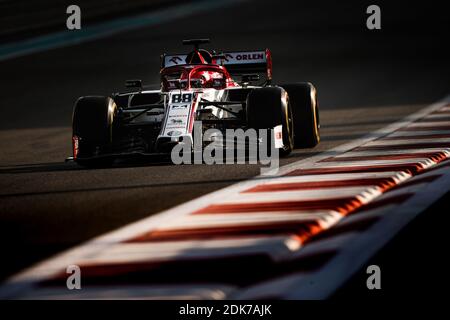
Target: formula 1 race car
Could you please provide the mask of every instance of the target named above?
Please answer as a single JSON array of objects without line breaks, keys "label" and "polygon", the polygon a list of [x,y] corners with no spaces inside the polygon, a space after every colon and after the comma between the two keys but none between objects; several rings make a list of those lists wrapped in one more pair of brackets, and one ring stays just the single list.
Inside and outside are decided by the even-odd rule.
[{"label": "formula 1 race car", "polygon": [[126,85],[132,92],[113,94],[109,97],[101,96],[82,96],[76,101],[73,112],[72,127],[73,160],[84,166],[106,166],[119,157],[137,154],[168,154],[176,144],[192,144],[194,121],[201,121],[203,130],[214,128],[223,132],[227,129],[273,129],[277,147],[282,155],[287,155],[295,148],[316,146],[319,142],[319,115],[316,88],[310,83],[296,83],[277,86],[272,84],[272,62],[270,50],[265,50],[217,53],[198,48],[200,44],[209,43],[209,39],[183,40],[184,45],[194,45],[194,50],[187,54],[162,54],[161,59],[161,69],[160,74],[161,86],[160,90],[143,90],[142,80],[127,80]]}]

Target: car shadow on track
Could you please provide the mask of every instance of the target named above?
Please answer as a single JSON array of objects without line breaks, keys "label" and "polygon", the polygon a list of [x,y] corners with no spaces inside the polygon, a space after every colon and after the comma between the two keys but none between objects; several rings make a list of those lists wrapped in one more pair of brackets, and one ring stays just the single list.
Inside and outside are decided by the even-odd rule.
[{"label": "car shadow on track", "polygon": [[219,183],[229,184],[236,183],[242,181],[242,179],[219,179],[217,180],[188,181],[181,182],[163,183],[137,184],[135,185],[126,185],[103,187],[84,188],[76,189],[77,188],[72,189],[45,191],[4,194],[0,195],[0,199],[5,198],[17,197],[32,196],[52,195],[59,194],[66,194],[80,192],[92,192],[105,191],[124,190],[128,190],[148,188],[174,187],[177,186],[188,186]]},{"label": "car shadow on track", "polygon": [[[6,165],[0,166],[0,175],[5,174],[16,174],[39,173],[66,171],[100,170],[110,170],[126,168],[152,167],[157,166],[176,166],[170,159],[160,159],[154,160],[142,159],[136,158],[138,159],[127,159],[129,160],[122,159],[115,161],[113,165],[105,167],[92,167],[92,168],[81,166],[72,160],[63,162],[58,162],[36,163],[13,165]],[[305,149],[300,152],[294,152],[284,159],[295,158],[307,158],[316,155],[323,151],[313,151],[313,149]],[[229,165],[228,164],[212,164],[215,165]],[[249,157],[246,157],[245,161],[249,161]],[[235,156],[234,163],[238,160]],[[197,165],[195,164],[184,164],[187,165]],[[205,164],[203,163],[199,165]]]},{"label": "car shadow on track", "polygon": [[173,164],[169,161],[152,162],[134,161],[121,162],[113,164],[111,167],[99,168],[89,168],[81,166],[76,163],[72,161],[67,162],[61,162],[39,163],[27,164],[4,166],[0,166],[0,174],[10,174],[33,173],[43,173],[48,172],[69,171],[94,170],[105,169],[112,169],[132,167],[159,166],[157,165],[169,165]]}]

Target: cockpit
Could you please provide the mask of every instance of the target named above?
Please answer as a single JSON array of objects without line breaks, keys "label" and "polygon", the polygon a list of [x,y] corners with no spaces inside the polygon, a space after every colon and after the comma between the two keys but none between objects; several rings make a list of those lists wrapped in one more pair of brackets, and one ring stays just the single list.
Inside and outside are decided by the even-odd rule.
[{"label": "cockpit", "polygon": [[216,64],[214,56],[207,50],[199,48],[199,44],[209,43],[209,39],[195,39],[191,40],[183,40],[183,44],[188,45],[194,45],[194,50],[186,55],[173,56],[171,59],[176,59],[175,64],[165,67],[164,63],[161,72],[161,86],[163,91],[168,91],[176,89],[181,89],[186,90],[195,88],[204,89],[208,88],[221,89],[225,89],[228,85],[234,87],[235,83],[231,78],[227,70],[221,65]]},{"label": "cockpit", "polygon": [[168,91],[176,89],[181,89],[185,90],[193,88],[204,88],[225,89],[227,82],[227,76],[224,71],[216,66],[212,66],[206,65],[202,66],[194,65],[186,65],[182,66],[178,66],[166,68],[162,73],[161,77],[162,83],[162,91]]}]

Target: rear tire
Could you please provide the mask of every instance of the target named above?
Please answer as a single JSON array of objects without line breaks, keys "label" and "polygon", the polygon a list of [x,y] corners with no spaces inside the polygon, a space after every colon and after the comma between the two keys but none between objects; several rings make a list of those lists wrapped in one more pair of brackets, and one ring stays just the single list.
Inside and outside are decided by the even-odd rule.
[{"label": "rear tire", "polygon": [[74,150],[74,158],[76,162],[83,166],[90,167],[106,167],[112,165],[113,159],[109,158],[101,158],[101,155],[106,153],[111,152],[113,135],[113,125],[115,116],[117,111],[117,107],[113,99],[109,97],[97,96],[86,96],[78,99],[74,107],[72,123],[73,133],[73,137],[78,140],[78,151],[75,155],[75,147]]},{"label": "rear tire", "polygon": [[283,144],[285,146],[280,150],[280,154],[284,156],[288,155],[293,150],[293,129],[292,114],[287,93],[282,87],[265,87],[252,90],[247,96],[246,107],[247,126],[256,129],[272,129],[277,126],[282,125]]},{"label": "rear tire", "polygon": [[317,89],[310,83],[298,83],[294,84],[281,85],[287,91],[292,109],[294,132],[294,144],[295,148],[308,148],[315,147],[320,141],[320,132],[319,111],[317,97]]}]

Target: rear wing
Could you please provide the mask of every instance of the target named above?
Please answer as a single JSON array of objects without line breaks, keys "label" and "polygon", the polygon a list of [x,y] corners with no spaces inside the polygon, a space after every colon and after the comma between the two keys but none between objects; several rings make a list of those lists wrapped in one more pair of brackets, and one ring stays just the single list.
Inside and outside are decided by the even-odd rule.
[{"label": "rear wing", "polygon": [[223,53],[224,58],[220,58],[214,62],[220,65],[224,65],[228,71],[232,75],[240,75],[252,73],[264,74],[268,81],[272,80],[272,60],[270,50],[266,48],[266,50],[252,51],[226,52]]},{"label": "rear wing", "polygon": [[[229,52],[222,52],[221,57],[214,59],[212,63],[225,66],[228,71],[231,75],[242,75],[252,73],[264,74],[268,81],[272,80],[272,60],[269,48],[264,50]],[[161,68],[186,64],[186,60],[187,54],[163,54],[161,57]]]}]

